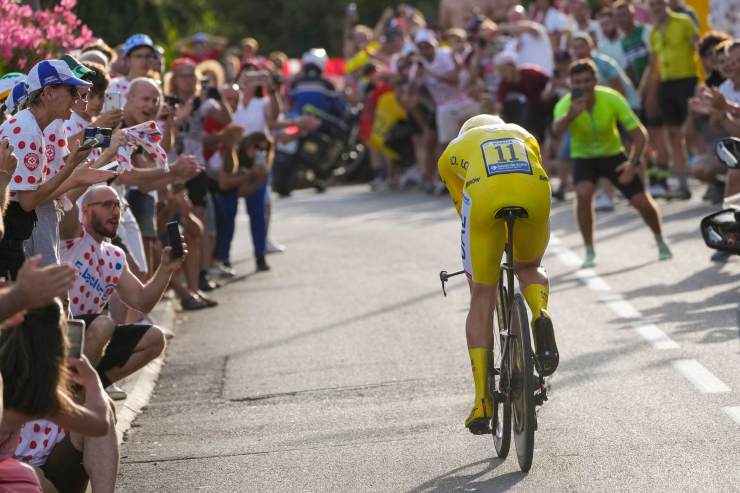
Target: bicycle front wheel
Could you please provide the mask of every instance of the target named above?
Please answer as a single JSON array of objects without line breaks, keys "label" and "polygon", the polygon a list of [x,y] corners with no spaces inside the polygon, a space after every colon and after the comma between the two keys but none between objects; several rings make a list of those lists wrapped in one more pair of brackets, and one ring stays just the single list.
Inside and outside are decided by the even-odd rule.
[{"label": "bicycle front wheel", "polygon": [[510,314],[511,333],[510,346],[510,361],[512,378],[511,387],[511,399],[513,432],[519,466],[523,472],[528,472],[532,464],[534,445],[534,434],[536,426],[535,403],[534,394],[535,386],[531,340],[525,301],[521,295],[517,294],[514,299]]},{"label": "bicycle front wheel", "polygon": [[493,397],[493,416],[491,426],[495,449],[498,457],[504,459],[509,453],[511,437],[511,407],[509,395],[510,364],[503,362],[504,349],[507,343],[508,321],[507,291],[505,286],[500,282],[496,310],[496,322],[493,333],[494,337],[493,364],[493,369],[490,381]]}]

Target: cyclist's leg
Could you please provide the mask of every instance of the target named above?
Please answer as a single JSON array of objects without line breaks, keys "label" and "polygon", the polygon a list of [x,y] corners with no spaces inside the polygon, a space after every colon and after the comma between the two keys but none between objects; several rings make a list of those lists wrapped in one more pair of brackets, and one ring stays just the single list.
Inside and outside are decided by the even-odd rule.
[{"label": "cyclist's leg", "polygon": [[464,424],[474,431],[477,425],[487,427],[487,421],[492,412],[490,390],[487,384],[492,346],[492,322],[499,278],[499,267],[504,245],[504,236],[505,228],[502,221],[494,221],[495,203],[491,198],[496,196],[487,185],[492,182],[475,184],[472,190],[464,194],[461,212],[462,231],[461,236],[461,250],[464,267],[470,280],[471,298],[469,312],[466,321],[466,335],[475,387],[475,396],[474,407]]},{"label": "cyclist's leg", "polygon": [[543,375],[551,375],[558,365],[559,356],[555,340],[552,321],[547,311],[549,298],[549,280],[545,271],[540,265],[549,240],[549,219],[550,209],[549,194],[542,193],[529,195],[527,203],[522,205],[528,210],[529,218],[517,220],[514,227],[514,267],[525,299],[532,313],[532,326],[535,343],[535,351],[541,364]]}]

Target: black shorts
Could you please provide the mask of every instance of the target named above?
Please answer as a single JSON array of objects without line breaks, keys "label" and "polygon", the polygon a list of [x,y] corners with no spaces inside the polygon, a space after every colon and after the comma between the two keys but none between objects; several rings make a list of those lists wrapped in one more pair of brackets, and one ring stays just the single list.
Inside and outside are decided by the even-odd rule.
[{"label": "black shorts", "polygon": [[[123,367],[133,353],[136,346],[143,336],[153,326],[149,324],[124,324],[116,326],[110,341],[106,348],[102,358],[96,368],[98,374],[102,377],[105,372],[115,367]],[[87,314],[77,316],[74,318],[84,320],[88,327],[100,314]]]},{"label": "black shorts", "polygon": [[694,96],[697,82],[697,78],[693,77],[660,82],[659,90],[659,105],[664,125],[671,126],[680,126],[686,121],[688,114],[688,100]]},{"label": "black shorts", "polygon": [[206,201],[206,196],[208,192],[208,178],[205,173],[200,173],[193,178],[186,182],[185,186],[188,192],[188,197],[194,206],[205,208],[207,206]]},{"label": "black shorts", "polygon": [[87,487],[89,478],[83,465],[83,452],[75,448],[71,441],[69,432],[61,442],[54,446],[45,464],[40,467],[46,477],[57,489],[60,493],[71,492],[83,492]]},{"label": "black shorts", "polygon": [[127,194],[127,199],[130,208],[139,226],[142,238],[156,238],[156,205],[154,197],[137,189],[130,189]]},{"label": "black shorts", "polygon": [[659,111],[657,115],[650,118],[646,115],[645,109],[641,109],[635,112],[640,120],[645,126],[649,128],[662,127],[664,124],[663,118]]},{"label": "black shorts", "polygon": [[622,153],[614,156],[594,158],[573,158],[573,179],[575,184],[586,181],[596,184],[598,179],[602,177],[609,179],[614,186],[628,199],[639,193],[644,192],[644,187],[642,182],[637,173],[628,184],[623,184],[619,182],[619,174],[615,169],[628,158]]}]

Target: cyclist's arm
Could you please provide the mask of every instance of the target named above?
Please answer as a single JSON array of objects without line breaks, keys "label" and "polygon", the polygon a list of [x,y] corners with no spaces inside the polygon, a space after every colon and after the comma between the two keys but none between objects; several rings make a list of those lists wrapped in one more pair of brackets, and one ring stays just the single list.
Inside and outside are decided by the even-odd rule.
[{"label": "cyclist's arm", "polygon": [[440,176],[447,188],[455,206],[458,215],[461,215],[461,202],[464,183],[464,176],[459,175],[457,172],[462,170],[461,165],[453,166],[452,164],[454,156],[451,150],[452,145],[448,145],[438,161],[438,170]]}]

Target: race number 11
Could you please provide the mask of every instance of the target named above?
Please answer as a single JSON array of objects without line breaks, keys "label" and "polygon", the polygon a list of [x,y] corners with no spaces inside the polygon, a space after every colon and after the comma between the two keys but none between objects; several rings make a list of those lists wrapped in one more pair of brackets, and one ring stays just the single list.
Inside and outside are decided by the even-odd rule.
[{"label": "race number 11", "polygon": [[515,173],[532,173],[531,165],[524,142],[515,138],[509,138],[505,139],[498,139],[486,141],[481,145],[485,162],[489,176],[496,174]]}]

